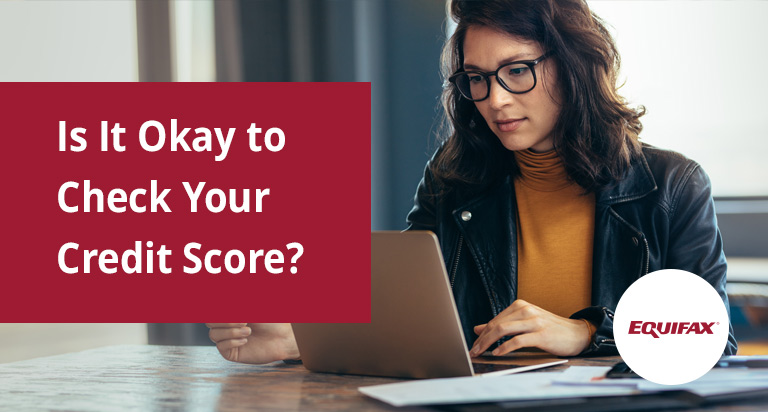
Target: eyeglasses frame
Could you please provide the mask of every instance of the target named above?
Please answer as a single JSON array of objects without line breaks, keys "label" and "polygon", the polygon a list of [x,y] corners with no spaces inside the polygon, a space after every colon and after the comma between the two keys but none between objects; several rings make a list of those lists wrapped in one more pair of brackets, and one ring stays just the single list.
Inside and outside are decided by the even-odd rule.
[{"label": "eyeglasses frame", "polygon": [[[491,88],[490,77],[495,75],[497,82],[502,88],[508,92],[514,94],[521,94],[528,93],[536,87],[537,81],[535,66],[553,54],[551,52],[547,52],[538,58],[533,60],[527,60],[515,61],[503,64],[494,71],[486,72],[478,70],[461,71],[456,73],[449,77],[448,81],[452,83],[462,97],[473,102],[479,102],[487,99],[490,95]],[[531,70],[534,80],[532,87],[530,89],[523,91],[513,91],[499,78],[498,74],[503,68],[516,64],[524,64]],[[475,74],[480,75],[486,80],[487,90],[486,96],[480,99],[473,99],[464,95],[456,83],[456,80],[460,75]]]}]

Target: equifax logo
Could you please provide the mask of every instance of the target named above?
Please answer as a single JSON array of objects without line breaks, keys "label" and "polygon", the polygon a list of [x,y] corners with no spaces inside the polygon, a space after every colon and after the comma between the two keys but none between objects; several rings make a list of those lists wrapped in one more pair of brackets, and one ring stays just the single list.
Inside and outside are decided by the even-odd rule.
[{"label": "equifax logo", "polygon": [[656,322],[630,321],[628,334],[644,334],[653,336],[655,338],[659,338],[659,335],[674,334],[678,335],[685,334],[694,334],[698,335],[709,334],[713,334],[712,327],[720,322]]}]

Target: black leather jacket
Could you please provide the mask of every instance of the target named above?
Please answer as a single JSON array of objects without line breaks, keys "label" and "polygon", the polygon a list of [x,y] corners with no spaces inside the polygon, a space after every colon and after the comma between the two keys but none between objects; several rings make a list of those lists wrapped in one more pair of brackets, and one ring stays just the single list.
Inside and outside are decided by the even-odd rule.
[{"label": "black leather jacket", "polygon": [[[570,317],[587,319],[597,326],[593,341],[581,355],[616,355],[617,351],[613,337],[613,313],[622,294],[634,281],[647,273],[662,269],[681,269],[697,274],[712,284],[728,307],[725,284],[727,267],[721,237],[717,225],[709,178],[698,164],[677,153],[643,145],[642,154],[634,157],[625,178],[608,189],[596,193],[595,228],[593,258],[592,306],[575,313]],[[438,192],[428,167],[415,195],[415,204],[407,218],[408,230],[431,230],[438,236],[467,342],[471,346],[476,337],[471,327],[489,321],[517,299],[517,276],[516,203],[513,183],[510,177],[476,198],[456,204],[447,204],[436,196]],[[732,327],[724,354],[735,354],[737,346]]]}]

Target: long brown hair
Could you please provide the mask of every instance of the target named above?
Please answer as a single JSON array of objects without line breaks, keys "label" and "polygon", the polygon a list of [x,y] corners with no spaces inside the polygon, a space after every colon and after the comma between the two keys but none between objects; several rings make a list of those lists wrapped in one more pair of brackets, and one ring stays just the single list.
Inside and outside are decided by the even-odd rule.
[{"label": "long brown hair", "polygon": [[[561,112],[554,128],[554,147],[564,162],[569,177],[588,192],[599,190],[621,179],[629,165],[631,156],[639,150],[638,136],[643,127],[639,119],[645,112],[644,106],[633,110],[617,92],[617,79],[621,60],[612,38],[600,18],[592,13],[584,0],[453,0],[450,7],[451,16],[457,23],[457,28],[444,47],[442,55],[442,74],[444,79],[463,68],[463,43],[469,26],[485,26],[539,43],[545,51],[550,52],[556,65],[561,98]],[[505,149],[478,112],[473,102],[463,98],[453,85],[445,81],[442,97],[445,118],[441,147],[430,165],[430,170],[445,192],[458,191],[468,194],[479,192],[497,183],[509,174],[517,174],[517,168],[511,152]]]}]

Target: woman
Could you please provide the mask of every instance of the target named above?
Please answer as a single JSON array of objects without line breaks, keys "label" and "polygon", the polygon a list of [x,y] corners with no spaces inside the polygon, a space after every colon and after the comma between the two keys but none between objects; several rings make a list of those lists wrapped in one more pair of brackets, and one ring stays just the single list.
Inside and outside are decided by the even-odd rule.
[{"label": "woman", "polygon": [[[410,230],[432,230],[440,240],[462,324],[473,357],[489,349],[498,356],[523,347],[536,347],[560,356],[617,354],[612,332],[613,312],[622,294],[636,279],[652,271],[668,268],[682,269],[700,275],[717,289],[726,305],[725,282],[726,264],[716,223],[709,179],[699,165],[679,154],[644,145],[638,141],[644,109],[631,109],[617,92],[619,57],[608,31],[582,0],[507,0],[469,1],[453,0],[450,11],[458,26],[443,51],[443,75],[449,80],[443,92],[443,105],[448,121],[443,144],[427,166],[408,219]],[[287,325],[254,325],[239,330],[237,324],[212,324],[211,335],[225,358],[244,361],[268,361],[299,355]],[[280,355],[252,354],[261,342],[283,341]],[[249,340],[237,335],[253,332],[261,334],[271,327],[272,335]],[[732,328],[725,354],[737,351]]]}]

